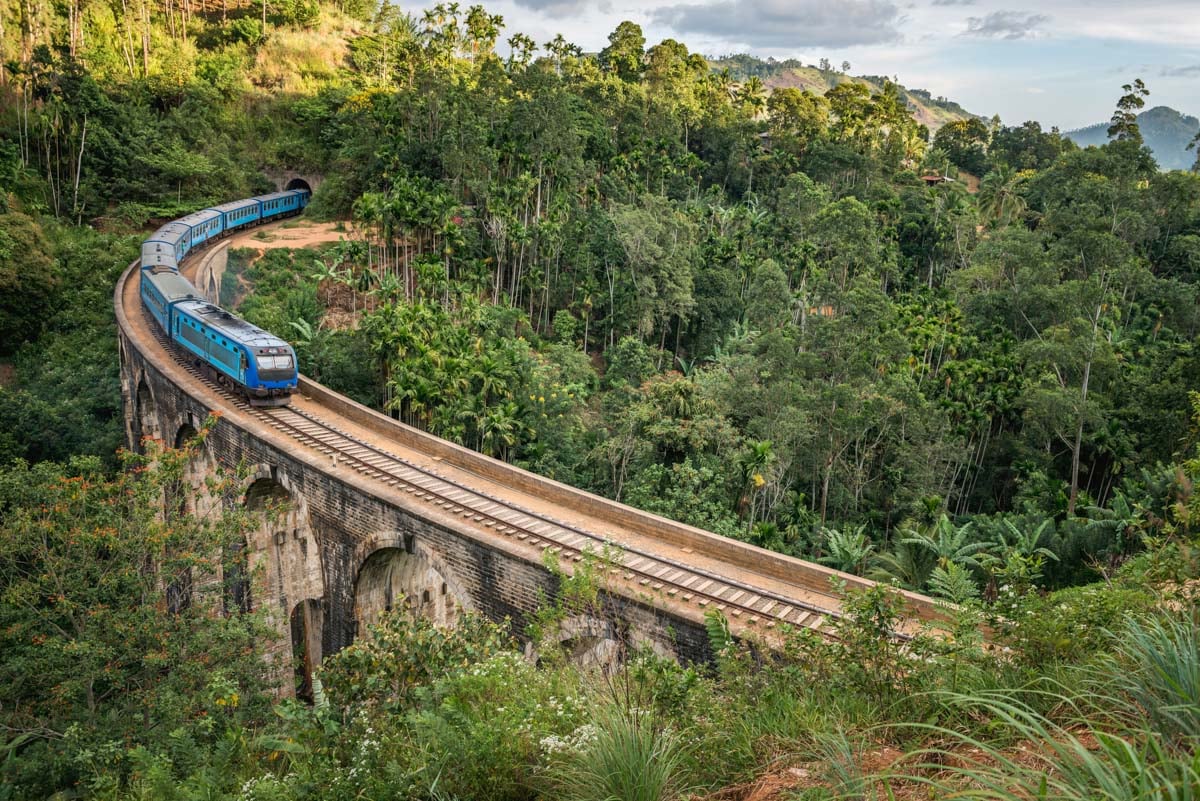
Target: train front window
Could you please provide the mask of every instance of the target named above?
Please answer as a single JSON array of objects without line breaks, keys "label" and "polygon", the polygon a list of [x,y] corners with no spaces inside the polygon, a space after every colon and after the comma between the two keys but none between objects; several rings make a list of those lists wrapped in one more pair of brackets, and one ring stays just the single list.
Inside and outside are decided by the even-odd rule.
[{"label": "train front window", "polygon": [[281,356],[259,356],[259,363],[260,369],[285,370],[292,368],[292,361],[291,357],[287,355]]}]

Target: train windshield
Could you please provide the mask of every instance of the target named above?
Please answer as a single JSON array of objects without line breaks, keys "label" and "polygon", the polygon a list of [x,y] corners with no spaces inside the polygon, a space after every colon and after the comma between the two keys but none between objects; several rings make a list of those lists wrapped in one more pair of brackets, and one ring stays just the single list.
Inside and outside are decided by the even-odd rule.
[{"label": "train windshield", "polygon": [[281,356],[259,356],[258,359],[260,369],[266,369],[283,370],[292,368],[292,359],[288,354]]}]

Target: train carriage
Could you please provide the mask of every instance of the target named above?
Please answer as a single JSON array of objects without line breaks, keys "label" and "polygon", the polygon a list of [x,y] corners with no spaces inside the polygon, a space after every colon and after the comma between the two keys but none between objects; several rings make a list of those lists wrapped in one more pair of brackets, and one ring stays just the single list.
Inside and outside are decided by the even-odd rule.
[{"label": "train carriage", "polygon": [[261,203],[256,199],[250,198],[218,205],[207,210],[221,214],[222,218],[223,231],[228,232],[240,229],[257,223],[261,218]]},{"label": "train carriage", "polygon": [[275,218],[294,215],[300,213],[307,204],[308,192],[301,190],[287,190],[254,198],[262,207],[261,214],[263,219]]},{"label": "train carriage", "polygon": [[141,265],[143,269],[162,267],[177,269],[179,261],[186,255],[190,246],[191,227],[176,221],[164,225],[154,232],[142,245]]},{"label": "train carriage", "polygon": [[223,231],[223,219],[221,213],[210,208],[187,215],[176,222],[189,226],[191,231],[189,247],[194,248],[220,235]]},{"label": "train carriage", "polygon": [[143,303],[164,331],[169,330],[170,308],[174,303],[184,300],[196,300],[201,299],[192,284],[175,271],[164,267],[153,267],[140,271],[140,292]]}]

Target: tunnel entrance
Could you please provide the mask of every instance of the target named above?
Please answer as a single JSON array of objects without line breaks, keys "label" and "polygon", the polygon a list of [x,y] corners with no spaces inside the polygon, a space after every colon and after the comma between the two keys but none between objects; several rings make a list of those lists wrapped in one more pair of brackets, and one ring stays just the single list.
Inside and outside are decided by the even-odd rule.
[{"label": "tunnel entrance", "polygon": [[307,191],[311,197],[312,192],[312,188],[306,180],[301,178],[293,178],[285,185],[285,191],[298,190]]}]

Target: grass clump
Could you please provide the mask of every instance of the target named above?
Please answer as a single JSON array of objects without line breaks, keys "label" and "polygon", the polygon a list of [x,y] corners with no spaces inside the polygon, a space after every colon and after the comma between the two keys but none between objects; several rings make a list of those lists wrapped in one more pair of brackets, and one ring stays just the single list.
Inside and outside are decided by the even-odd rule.
[{"label": "grass clump", "polygon": [[606,703],[594,711],[591,722],[576,732],[572,740],[555,742],[548,777],[553,796],[568,801],[666,801],[680,797],[686,787],[684,749],[682,739],[652,711]]},{"label": "grass clump", "polygon": [[1173,748],[1194,748],[1200,739],[1200,633],[1195,618],[1182,619],[1162,618],[1137,619],[1129,618],[1121,634],[1115,637],[1116,652],[1102,661],[1099,671],[1127,700],[1125,708],[1130,717],[1145,719],[1147,726]]}]

